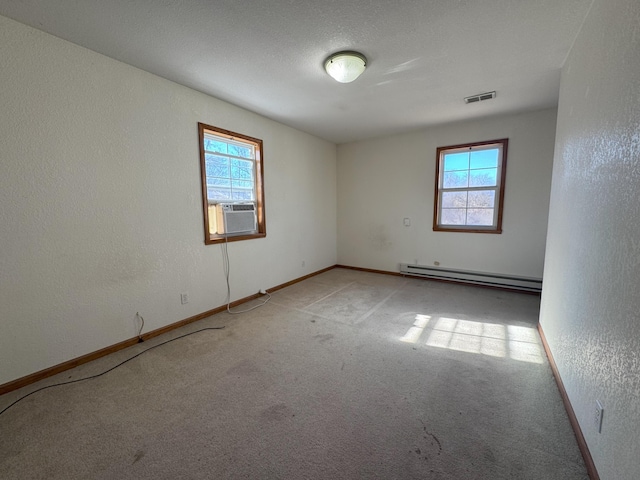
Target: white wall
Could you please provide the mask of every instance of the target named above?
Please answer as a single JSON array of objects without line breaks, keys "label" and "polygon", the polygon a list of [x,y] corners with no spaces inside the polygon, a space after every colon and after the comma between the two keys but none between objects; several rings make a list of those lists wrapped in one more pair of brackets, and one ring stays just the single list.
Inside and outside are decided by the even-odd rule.
[{"label": "white wall", "polygon": [[[198,121],[264,139],[267,238],[229,244],[233,300],[336,264],[336,147],[332,144],[4,18],[0,17],[0,228],[0,384],[132,337],[137,333],[136,311],[145,317],[147,332],[224,304],[226,293],[219,245],[204,246],[197,129]],[[180,305],[180,292],[189,292],[190,303]]]},{"label": "white wall", "polygon": [[[542,277],[556,118],[556,109],[493,118],[444,126],[416,132],[379,138],[338,146],[338,260],[339,264],[398,272],[398,264],[403,262],[431,265],[437,260],[444,267],[536,277]],[[438,232],[432,231],[436,147],[496,139],[509,138],[503,225],[503,234],[481,234]],[[403,217],[411,218],[411,227],[403,227]]]},{"label": "white wall", "polygon": [[[601,479],[632,480],[640,478],[640,435],[637,430],[640,425],[640,3],[636,0],[596,0],[563,69],[559,110],[541,314],[541,324],[599,473]],[[605,408],[602,434],[597,433],[592,421],[597,398]]]}]

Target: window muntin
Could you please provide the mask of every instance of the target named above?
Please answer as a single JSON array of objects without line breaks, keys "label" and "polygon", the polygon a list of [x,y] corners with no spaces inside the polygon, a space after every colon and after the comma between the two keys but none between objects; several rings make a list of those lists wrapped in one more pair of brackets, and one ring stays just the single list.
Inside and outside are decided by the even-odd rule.
[{"label": "window muntin", "polygon": [[[205,244],[212,244],[224,241],[234,241],[266,236],[266,227],[264,205],[262,140],[234,132],[199,123],[199,141],[205,234]],[[215,208],[218,203],[250,203],[255,205],[257,221],[257,228],[255,232],[223,235],[217,233]]]},{"label": "window muntin", "polygon": [[504,194],[504,179],[506,168],[506,157],[508,138],[492,141],[438,148],[436,164],[436,181],[433,230],[438,231],[446,231],[492,233],[501,233],[502,209]]}]

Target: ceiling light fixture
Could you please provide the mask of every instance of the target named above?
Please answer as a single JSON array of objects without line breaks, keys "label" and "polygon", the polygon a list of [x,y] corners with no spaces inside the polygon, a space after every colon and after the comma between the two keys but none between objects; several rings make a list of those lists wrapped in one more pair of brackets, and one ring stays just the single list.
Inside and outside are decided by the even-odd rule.
[{"label": "ceiling light fixture", "polygon": [[337,81],[341,83],[350,83],[359,77],[365,70],[367,61],[366,57],[360,53],[352,51],[342,51],[329,56],[326,60],[324,66],[327,73]]}]

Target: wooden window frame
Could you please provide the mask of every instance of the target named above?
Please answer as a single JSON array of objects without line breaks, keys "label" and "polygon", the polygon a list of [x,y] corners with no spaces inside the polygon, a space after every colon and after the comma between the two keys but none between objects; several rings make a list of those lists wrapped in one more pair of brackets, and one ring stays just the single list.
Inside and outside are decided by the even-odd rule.
[{"label": "wooden window frame", "polygon": [[[209,245],[227,242],[232,242],[266,237],[266,226],[264,192],[264,155],[263,140],[199,122],[198,127],[200,159],[203,215],[204,221],[205,244]],[[252,144],[256,148],[255,169],[256,177],[255,182],[256,197],[255,201],[256,205],[257,227],[256,232],[252,233],[231,234],[227,235],[210,233],[209,207],[211,204],[208,199],[204,142],[206,132],[213,135]]]},{"label": "wooden window frame", "polygon": [[[508,138],[456,145],[437,148],[436,157],[436,172],[435,179],[434,200],[433,231],[448,232],[471,233],[502,234],[502,226],[506,172],[508,145]],[[496,208],[498,209],[497,214],[496,225],[488,227],[468,226],[443,226],[439,224],[441,208],[440,203],[442,187],[441,167],[444,154],[450,151],[469,149],[470,150],[476,147],[485,147],[490,145],[497,145],[501,147],[502,154],[498,168],[499,175],[498,184],[499,182]]]}]

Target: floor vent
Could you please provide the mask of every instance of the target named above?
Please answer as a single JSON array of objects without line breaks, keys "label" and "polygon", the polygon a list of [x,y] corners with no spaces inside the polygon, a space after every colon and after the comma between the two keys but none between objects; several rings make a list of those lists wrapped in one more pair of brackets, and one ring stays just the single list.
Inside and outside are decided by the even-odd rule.
[{"label": "floor vent", "polygon": [[418,265],[406,264],[400,264],[400,273],[406,275],[423,277],[479,285],[491,286],[501,288],[525,291],[539,293],[542,289],[542,279],[537,278],[482,272],[470,271]]},{"label": "floor vent", "polygon": [[496,97],[496,93],[497,92],[493,91],[492,92],[488,92],[475,95],[467,97],[464,98],[464,102],[467,104],[492,99]]}]

